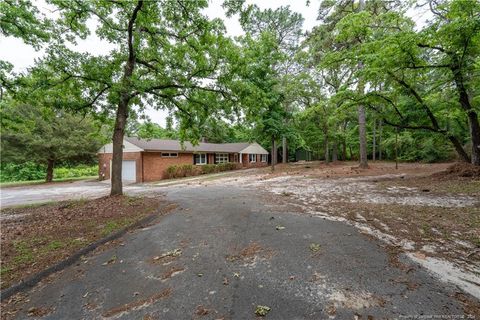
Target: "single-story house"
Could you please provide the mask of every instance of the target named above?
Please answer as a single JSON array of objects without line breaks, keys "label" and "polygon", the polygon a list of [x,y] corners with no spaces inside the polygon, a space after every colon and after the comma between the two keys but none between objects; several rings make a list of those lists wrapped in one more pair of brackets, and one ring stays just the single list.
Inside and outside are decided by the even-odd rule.
[{"label": "single-story house", "polygon": [[[240,167],[260,167],[268,165],[268,152],[257,143],[221,143],[223,144],[201,142],[195,146],[188,142],[184,142],[183,147],[180,141],[174,140],[152,139],[147,140],[133,137],[125,137],[123,143],[123,151],[122,180],[141,182],[153,181],[160,180],[166,177],[166,170],[169,166],[187,164],[199,165],[225,163],[226,162],[238,163]],[[99,175],[105,179],[110,179],[113,144],[110,143],[105,145],[98,150],[99,168]]]}]

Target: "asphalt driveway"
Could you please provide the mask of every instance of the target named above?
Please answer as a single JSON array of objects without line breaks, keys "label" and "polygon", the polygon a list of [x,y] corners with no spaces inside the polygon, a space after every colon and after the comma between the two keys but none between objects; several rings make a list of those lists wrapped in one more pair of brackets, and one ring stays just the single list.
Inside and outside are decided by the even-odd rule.
[{"label": "asphalt driveway", "polygon": [[122,244],[99,253],[88,255],[85,260],[55,275],[50,281],[38,286],[28,293],[28,300],[17,315],[18,319],[26,318],[29,311],[43,310],[46,315],[41,319],[254,319],[257,305],[268,306],[270,310],[265,319],[384,319],[406,319],[424,315],[463,315],[464,311],[454,296],[458,289],[440,282],[415,264],[402,258],[395,263],[382,243],[363,234],[353,227],[340,222],[330,221],[296,212],[273,196],[254,189],[244,189],[233,187],[199,185],[165,188],[167,198],[178,203],[179,208],[152,226],[131,233],[122,238]]},{"label": "asphalt driveway", "polygon": [[[0,192],[0,202],[2,207],[6,207],[53,201],[59,201],[85,198],[86,199],[99,197],[108,195],[110,191],[110,185],[108,182],[90,181],[74,181],[69,182],[46,184],[32,185],[13,187],[2,188]],[[154,185],[129,184],[124,186],[125,193],[131,195],[148,193],[155,190]]]}]

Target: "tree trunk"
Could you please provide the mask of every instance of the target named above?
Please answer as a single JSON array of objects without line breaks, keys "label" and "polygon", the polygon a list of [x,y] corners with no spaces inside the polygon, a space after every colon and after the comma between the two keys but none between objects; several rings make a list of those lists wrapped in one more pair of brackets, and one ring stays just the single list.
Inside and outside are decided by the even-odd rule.
[{"label": "tree trunk", "polygon": [[383,126],[382,119],[380,119],[379,122],[379,129],[378,146],[378,158],[380,162],[382,159],[382,132]]},{"label": "tree trunk", "polygon": [[366,129],[366,115],[365,108],[362,104],[358,108],[359,133],[359,160],[360,160],[359,164],[360,168],[368,168],[367,155]]},{"label": "tree trunk", "polygon": [[398,169],[398,128],[396,128],[395,137],[395,168]]},{"label": "tree trunk", "polygon": [[[366,129],[366,114],[365,107],[361,104],[358,108],[359,135],[360,159],[359,168],[368,168],[367,155]],[[358,86],[359,93],[363,95],[364,93],[364,84],[361,79]],[[365,0],[360,0],[358,10],[363,11],[365,7]],[[359,68],[363,70],[363,65],[360,61]]]},{"label": "tree trunk", "polygon": [[373,133],[372,150],[372,160],[375,161],[376,159],[376,120],[374,120]]},{"label": "tree trunk", "polygon": [[271,138],[271,171],[274,172],[275,168],[275,160],[276,162],[275,156],[276,152],[275,139],[273,135]]},{"label": "tree trunk", "polygon": [[478,117],[476,113],[472,110],[468,113],[469,125],[472,144],[472,151],[471,162],[473,165],[480,166],[480,127]]},{"label": "tree trunk", "polygon": [[[416,90],[402,79],[395,78],[395,76],[392,78],[409,91],[412,96],[418,101],[423,108],[431,122],[433,131],[440,133],[447,137],[451,141],[460,157],[467,162],[471,162],[469,157],[464,150],[463,147],[456,137],[455,137],[447,131],[441,129],[437,120],[435,116],[428,106]],[[462,98],[460,98],[461,102],[462,105]],[[468,95],[467,97],[467,103],[468,101]],[[477,126],[478,124],[478,118],[477,120]],[[479,139],[480,143],[480,136]],[[457,81],[457,79],[454,80]],[[458,84],[457,87],[458,90]]]},{"label": "tree trunk", "polygon": [[53,173],[55,161],[52,159],[48,159],[47,162],[47,168],[46,177],[45,181],[48,182],[52,182],[53,180]]},{"label": "tree trunk", "polygon": [[285,135],[282,139],[282,163],[287,163],[287,141]]},{"label": "tree trunk", "polygon": [[135,66],[136,57],[133,42],[133,30],[137,15],[143,5],[143,1],[139,0],[136,5],[129,20],[127,30],[128,34],[127,38],[128,50],[128,58],[124,70],[121,86],[118,105],[116,115],[114,131],[112,140],[113,146],[111,177],[111,190],[110,195],[123,195],[122,180],[123,141],[128,113],[129,103],[132,97],[129,92],[131,91],[130,84],[131,79]]},{"label": "tree trunk", "polygon": [[329,135],[325,134],[324,141],[324,151],[325,163],[328,164],[329,162],[329,143],[328,136]]},{"label": "tree trunk", "polygon": [[[459,101],[461,106],[467,114],[468,121],[469,125],[470,137],[472,145],[471,154],[471,163],[474,165],[480,166],[480,125],[477,113],[475,111],[472,107],[470,101],[467,90],[464,83],[463,75],[461,71],[461,67],[457,58],[454,55],[453,59],[454,63],[451,69],[453,73],[456,87],[459,97]],[[456,150],[458,148],[455,146]]]},{"label": "tree trunk", "polygon": [[450,140],[454,147],[456,151],[462,160],[462,161],[466,162],[470,162],[470,158],[468,154],[467,154],[459,140],[454,136],[453,135],[449,135],[448,138]]},{"label": "tree trunk", "polygon": [[126,95],[122,95],[117,110],[114,130],[112,142],[113,142],[112,164],[111,173],[111,190],[110,195],[123,195],[122,178],[122,172],[123,150],[123,142],[125,131],[126,123],[128,115],[128,105],[129,99]]},{"label": "tree trunk", "polygon": [[333,142],[332,151],[332,162],[334,162],[338,161],[338,144],[336,138]]}]

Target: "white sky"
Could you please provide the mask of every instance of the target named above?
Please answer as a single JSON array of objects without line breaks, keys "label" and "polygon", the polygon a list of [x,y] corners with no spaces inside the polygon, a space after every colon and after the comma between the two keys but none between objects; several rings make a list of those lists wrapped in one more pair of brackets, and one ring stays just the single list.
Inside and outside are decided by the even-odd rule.
[{"label": "white sky", "polygon": [[[4,60],[14,64],[14,72],[21,72],[33,64],[35,59],[42,56],[43,52],[37,52],[30,46],[25,44],[22,40],[11,37],[0,37],[0,60]],[[309,7],[306,0],[247,0],[247,4],[255,4],[262,9],[270,8],[274,9],[283,6],[289,6],[292,11],[302,14],[304,21],[303,28],[305,31],[310,30],[317,24],[316,20],[318,11],[319,1],[311,0]],[[231,36],[237,36],[243,33],[237,16],[230,18],[226,18],[224,10],[222,7],[223,0],[209,0],[209,6],[204,12],[211,18],[219,18],[223,19],[227,30],[227,34]],[[76,50],[93,54],[107,54],[111,48],[107,42],[101,40],[93,33],[85,40],[80,40],[75,47]],[[152,121],[164,126],[166,120],[167,112],[162,110],[155,110],[149,107],[146,112]],[[418,24],[423,24],[425,17],[425,10],[409,13]],[[48,13],[44,0],[32,0],[43,12]]]}]

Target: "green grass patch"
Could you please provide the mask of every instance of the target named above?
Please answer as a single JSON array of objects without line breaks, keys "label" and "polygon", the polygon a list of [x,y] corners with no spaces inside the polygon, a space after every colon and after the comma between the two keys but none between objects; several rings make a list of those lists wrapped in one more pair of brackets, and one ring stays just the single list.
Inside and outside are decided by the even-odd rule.
[{"label": "green grass patch", "polygon": [[130,225],[134,223],[137,219],[129,218],[125,218],[123,219],[116,220],[114,221],[110,221],[108,222],[104,225],[101,233],[104,237],[109,235]]},{"label": "green grass patch", "polygon": [[16,252],[16,256],[14,258],[14,262],[18,264],[23,264],[32,262],[34,259],[34,253],[31,247],[27,241],[22,241],[14,242],[14,248]]}]

